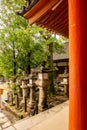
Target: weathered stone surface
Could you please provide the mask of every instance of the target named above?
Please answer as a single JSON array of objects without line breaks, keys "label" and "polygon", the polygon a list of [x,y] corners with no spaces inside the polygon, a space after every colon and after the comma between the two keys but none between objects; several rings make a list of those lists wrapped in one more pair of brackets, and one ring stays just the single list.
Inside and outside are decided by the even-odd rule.
[{"label": "weathered stone surface", "polygon": [[6,128],[11,125],[11,122],[9,121],[5,123],[2,127],[2,128]]},{"label": "weathered stone surface", "polygon": [[35,102],[35,87],[36,86],[32,85],[28,87],[30,87],[30,97],[29,106],[30,108],[34,108]]},{"label": "weathered stone surface", "polygon": [[3,130],[17,130],[13,127],[11,126],[5,129]]},{"label": "weathered stone surface", "polygon": [[[34,127],[34,130],[48,130],[47,127],[48,125],[49,130],[52,129],[50,130],[54,130],[55,127],[55,130],[59,129],[60,130],[67,130],[66,128],[67,124],[66,121],[68,121],[68,114],[67,116],[68,109],[67,111],[68,107],[68,102],[66,102],[62,104],[52,108],[40,113],[37,115],[30,118],[27,118],[17,122],[16,123],[14,126],[17,130],[33,130]],[[56,124],[53,128],[52,126],[56,121]],[[64,129],[62,129],[60,128],[64,125]],[[39,129],[38,127],[37,129],[38,125],[40,125]],[[52,120],[52,121],[48,123],[51,119]],[[46,124],[44,124],[42,123],[47,122]],[[57,115],[57,118],[54,117]],[[55,119],[53,120],[52,119],[53,117]],[[61,117],[61,121],[60,123],[60,119]],[[45,126],[46,125],[46,128],[44,128]],[[60,112],[64,111],[63,112],[63,113]],[[42,126],[43,128],[40,127]],[[60,113],[60,117],[59,115]],[[61,127],[59,127],[60,125]],[[10,130],[9,128],[8,130]]]},{"label": "weathered stone surface", "polygon": [[26,98],[28,93],[27,92],[27,88],[28,88],[26,83],[24,82],[26,81],[22,81],[22,85],[21,86],[23,94],[23,103],[25,100],[25,96]]},{"label": "weathered stone surface", "polygon": [[43,80],[40,79],[36,81],[36,83],[39,87],[39,100],[38,109],[41,111],[45,108],[47,107],[47,89],[50,84],[50,80],[48,79],[41,79]]},{"label": "weathered stone surface", "polygon": [[3,129],[8,127],[12,124],[11,123],[8,119],[4,113],[3,114],[1,110],[0,113],[0,130],[4,130]]}]

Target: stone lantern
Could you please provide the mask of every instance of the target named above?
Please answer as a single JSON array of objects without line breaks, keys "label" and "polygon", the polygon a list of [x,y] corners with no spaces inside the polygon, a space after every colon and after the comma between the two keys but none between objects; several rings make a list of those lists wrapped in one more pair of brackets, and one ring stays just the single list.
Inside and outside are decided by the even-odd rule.
[{"label": "stone lantern", "polygon": [[30,75],[32,76],[30,77],[28,86],[30,89],[30,97],[29,106],[30,108],[34,108],[35,102],[35,93],[36,83],[35,85],[36,77],[34,75]]},{"label": "stone lantern", "polygon": [[22,80],[22,85],[21,86],[23,94],[23,102],[25,102],[25,98],[27,97],[27,87],[28,89],[27,84],[25,80]]},{"label": "stone lantern", "polygon": [[41,112],[42,111],[47,107],[47,89],[49,86],[50,85],[49,74],[50,71],[47,69],[43,68],[41,72],[38,73],[38,81],[37,79],[36,84],[39,88],[39,101],[38,108]]},{"label": "stone lantern", "polygon": [[64,95],[70,96],[69,95],[69,75],[67,71],[67,68],[65,66],[64,74],[62,75],[63,81],[61,83],[64,87]]},{"label": "stone lantern", "polygon": [[22,80],[18,79],[16,80],[16,84],[18,88],[18,96],[21,97],[22,97],[22,88],[20,87],[21,85],[21,81]]}]

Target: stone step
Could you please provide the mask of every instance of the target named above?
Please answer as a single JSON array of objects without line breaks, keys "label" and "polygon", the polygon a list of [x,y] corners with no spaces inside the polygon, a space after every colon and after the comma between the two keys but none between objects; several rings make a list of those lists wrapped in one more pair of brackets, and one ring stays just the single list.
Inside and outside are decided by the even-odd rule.
[{"label": "stone step", "polygon": [[40,113],[39,114],[32,117],[29,117],[28,119],[28,117],[19,121],[18,121],[13,125],[15,129],[20,130],[28,130],[37,125],[40,124],[46,120],[49,119],[54,116],[58,113],[62,111],[64,108],[68,106],[68,102],[69,101],[65,102],[52,108]]}]

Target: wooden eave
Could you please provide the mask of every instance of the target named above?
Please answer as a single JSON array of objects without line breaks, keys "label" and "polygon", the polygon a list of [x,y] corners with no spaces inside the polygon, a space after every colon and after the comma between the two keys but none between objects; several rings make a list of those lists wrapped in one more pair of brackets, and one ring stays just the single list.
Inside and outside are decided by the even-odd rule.
[{"label": "wooden eave", "polygon": [[35,23],[40,26],[47,28],[49,30],[58,34],[64,35],[64,36],[68,37],[68,0],[47,0],[49,1],[45,0],[39,0],[32,8],[23,15],[23,17],[29,20],[29,24],[31,24]]}]

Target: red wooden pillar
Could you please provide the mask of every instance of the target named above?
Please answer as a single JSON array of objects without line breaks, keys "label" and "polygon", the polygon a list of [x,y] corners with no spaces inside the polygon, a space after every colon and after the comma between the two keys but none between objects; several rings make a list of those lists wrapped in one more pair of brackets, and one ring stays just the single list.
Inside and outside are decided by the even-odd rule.
[{"label": "red wooden pillar", "polygon": [[69,77],[70,79],[69,83],[70,87],[70,99],[69,116],[69,130],[87,130],[87,0],[68,0],[69,6],[69,35],[70,43],[69,48],[70,64],[70,68],[69,73],[70,73]]}]

